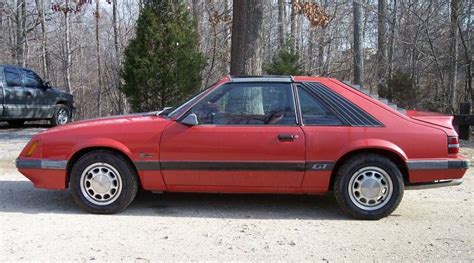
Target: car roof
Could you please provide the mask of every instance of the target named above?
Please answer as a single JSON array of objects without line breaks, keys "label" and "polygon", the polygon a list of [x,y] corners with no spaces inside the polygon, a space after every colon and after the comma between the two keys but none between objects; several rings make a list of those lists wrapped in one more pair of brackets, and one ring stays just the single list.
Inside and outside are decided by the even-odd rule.
[{"label": "car roof", "polygon": [[229,82],[285,82],[289,83],[293,82],[293,77],[288,75],[263,75],[261,76],[228,76],[229,80]]},{"label": "car roof", "polygon": [[0,64],[0,67],[4,68],[5,67],[15,68],[19,69],[23,69],[33,71],[33,70],[29,68],[23,67],[17,65],[5,64]]}]

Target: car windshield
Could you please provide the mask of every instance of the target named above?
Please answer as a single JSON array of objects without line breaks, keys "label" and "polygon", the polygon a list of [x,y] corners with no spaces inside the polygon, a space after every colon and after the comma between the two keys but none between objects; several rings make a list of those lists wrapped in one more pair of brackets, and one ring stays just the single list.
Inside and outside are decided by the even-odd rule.
[{"label": "car windshield", "polygon": [[213,84],[201,91],[196,95],[176,108],[165,117],[169,119],[170,119],[180,115],[189,107],[186,106],[188,106],[199,100],[199,99],[203,97],[203,96],[211,87],[215,86],[218,82],[217,82]]}]

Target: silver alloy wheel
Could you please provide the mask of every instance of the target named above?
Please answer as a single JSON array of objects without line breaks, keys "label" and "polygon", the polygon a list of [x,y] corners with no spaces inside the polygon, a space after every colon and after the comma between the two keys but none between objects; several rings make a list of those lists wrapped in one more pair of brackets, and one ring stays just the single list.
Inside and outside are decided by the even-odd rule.
[{"label": "silver alloy wheel", "polygon": [[96,205],[102,206],[111,204],[119,197],[122,190],[122,180],[118,171],[112,166],[106,163],[95,163],[88,166],[83,172],[80,179],[80,188],[83,195],[88,201]]},{"label": "silver alloy wheel", "polygon": [[66,124],[69,118],[69,114],[67,109],[62,108],[58,111],[57,118],[57,122],[59,125],[63,125]]},{"label": "silver alloy wheel", "polygon": [[368,166],[360,169],[353,174],[349,182],[348,188],[349,196],[353,204],[362,209],[368,211],[376,210],[386,205],[389,201],[393,193],[393,185],[392,180],[386,171],[378,167],[372,166]]}]

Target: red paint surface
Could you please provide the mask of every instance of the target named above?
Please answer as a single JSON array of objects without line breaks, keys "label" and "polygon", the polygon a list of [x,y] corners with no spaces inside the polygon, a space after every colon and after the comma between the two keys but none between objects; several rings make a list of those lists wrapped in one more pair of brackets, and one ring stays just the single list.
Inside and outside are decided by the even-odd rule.
[{"label": "red paint surface", "polygon": [[49,189],[66,189],[67,185],[66,178],[66,174],[64,170],[60,170],[38,169],[19,169],[19,171],[33,183],[35,187]]},{"label": "red paint surface", "polygon": [[[447,136],[456,136],[456,132],[448,122],[449,116],[437,117],[430,116],[422,120],[401,114],[386,105],[335,80],[326,78],[295,77],[295,81],[317,81],[332,89],[363,109],[382,123],[384,127],[281,126],[185,126],[173,120],[168,120],[160,117],[136,115],[81,121],[50,129],[33,137],[30,143],[36,140],[40,142],[32,157],[50,160],[70,160],[74,155],[93,148],[109,148],[121,152],[133,162],[142,161],[173,161],[272,162],[336,162],[353,151],[378,149],[393,153],[404,161],[419,159],[460,159],[459,155],[447,153]],[[147,170],[138,172],[141,185],[144,189],[162,191],[265,193],[323,193],[328,190],[332,171],[257,171]],[[19,169],[39,188],[63,189],[67,186],[65,170]],[[408,175],[410,183],[429,182],[436,180],[461,178],[467,169],[446,169],[442,170],[410,170]],[[293,134],[299,137],[293,142],[281,142],[277,140],[278,134]],[[19,158],[25,158],[29,143],[22,152]],[[151,154],[151,157],[142,158],[141,153]],[[225,77],[217,86],[227,82]]]}]

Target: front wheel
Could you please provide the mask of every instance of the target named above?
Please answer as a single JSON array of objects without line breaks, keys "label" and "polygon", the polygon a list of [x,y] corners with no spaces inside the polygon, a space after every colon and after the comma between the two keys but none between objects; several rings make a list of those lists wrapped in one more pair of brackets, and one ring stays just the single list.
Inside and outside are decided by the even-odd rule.
[{"label": "front wheel", "polygon": [[398,206],[403,196],[404,188],[403,177],[397,166],[389,159],[379,155],[370,154],[356,156],[347,160],[337,172],[334,187],[334,193],[337,201],[342,210],[353,217],[359,219],[369,219],[374,220],[382,218],[392,213]]},{"label": "front wheel", "polygon": [[136,172],[127,160],[120,155],[114,152],[105,150],[97,150],[86,154],[77,161],[72,168],[71,175],[70,186],[73,198],[78,205],[83,209],[89,212],[99,214],[110,214],[119,212],[127,208],[134,199],[138,188],[138,184]]}]

